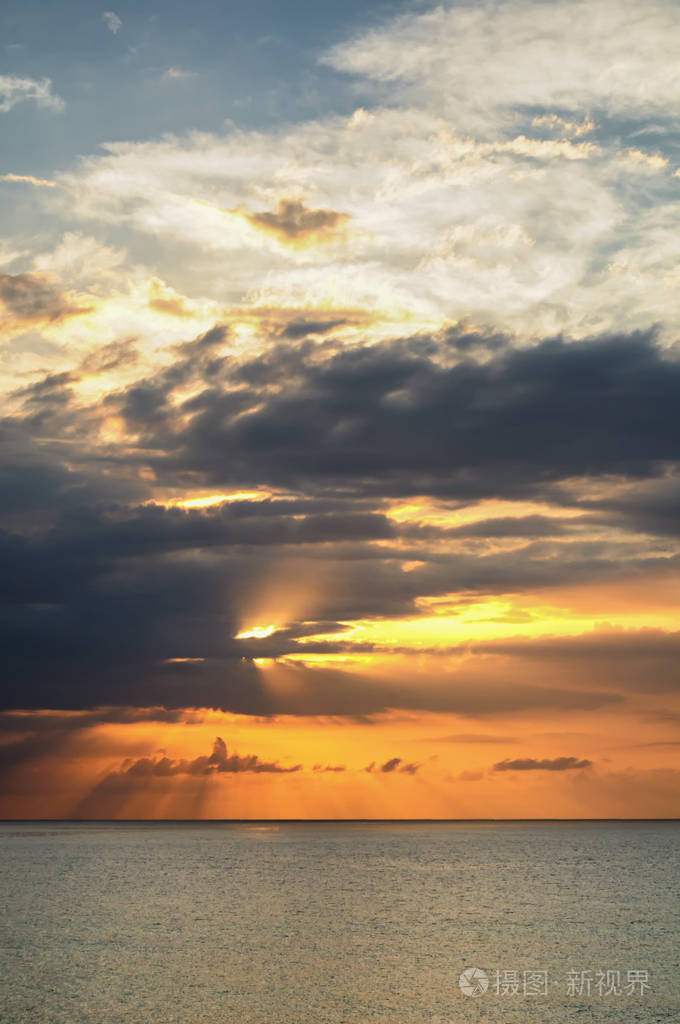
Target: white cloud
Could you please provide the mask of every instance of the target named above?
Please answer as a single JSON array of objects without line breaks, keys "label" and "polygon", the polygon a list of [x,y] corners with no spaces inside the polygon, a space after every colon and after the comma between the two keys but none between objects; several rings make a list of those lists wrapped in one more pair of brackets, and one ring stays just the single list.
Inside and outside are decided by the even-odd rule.
[{"label": "white cloud", "polygon": [[26,77],[20,77],[13,75],[5,76],[0,74],[0,112],[8,112],[20,102],[32,100],[37,106],[45,109],[62,110],[65,106],[64,102],[60,97],[53,94],[51,90],[51,81],[48,77],[38,80]]},{"label": "white cloud", "polygon": [[15,248],[10,241],[0,241],[0,267],[7,267],[22,258],[26,255],[26,250]]},{"label": "white cloud", "polygon": [[[509,2],[482,7],[441,9],[404,19],[334,50],[328,59],[335,67],[398,83],[389,106],[267,132],[194,133],[155,142],[110,144],[105,155],[86,159],[78,173],[63,179],[70,205],[63,212],[118,227],[126,224],[147,249],[162,239],[163,277],[188,295],[192,273],[203,292],[223,302],[368,308],[386,318],[400,314],[430,323],[471,318],[528,336],[562,331],[578,335],[665,320],[671,328],[680,324],[680,297],[676,269],[680,261],[680,211],[672,202],[675,180],[664,154],[626,145],[624,122],[612,120],[613,112],[653,107],[655,120],[672,117],[680,80],[675,61],[677,30],[670,5],[655,3],[641,8],[603,0],[582,4]],[[238,214],[275,211],[283,198],[347,215],[342,234],[305,249],[289,246]],[[605,107],[606,132],[595,110]]]},{"label": "white cloud", "polygon": [[125,252],[99,243],[96,239],[76,232],[66,232],[53,251],[36,255],[33,261],[34,270],[53,274],[71,287],[76,285],[81,286],[95,281],[113,278],[124,263],[126,258]]},{"label": "white cloud", "polygon": [[106,26],[113,34],[117,34],[122,25],[122,20],[114,11],[107,11],[103,13],[102,18]]},{"label": "white cloud", "polygon": [[479,6],[441,6],[424,14],[403,16],[391,24],[336,47],[324,58],[335,69],[362,75],[427,101],[437,100],[455,119],[458,126],[486,127],[498,121],[506,109],[521,106],[563,107],[571,111],[599,107],[616,114],[665,109],[680,99],[680,79],[677,56],[680,49],[680,21],[676,2],[657,0],[642,5],[636,0],[574,0],[548,3],[534,0],[496,1]]}]

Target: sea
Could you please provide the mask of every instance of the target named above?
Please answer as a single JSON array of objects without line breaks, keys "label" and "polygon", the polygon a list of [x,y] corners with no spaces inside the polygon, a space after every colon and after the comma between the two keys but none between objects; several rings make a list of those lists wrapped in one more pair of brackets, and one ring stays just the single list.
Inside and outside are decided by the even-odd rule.
[{"label": "sea", "polygon": [[449,1024],[680,1023],[680,822],[221,822],[15,823],[0,823],[0,1021],[5,1024]]}]

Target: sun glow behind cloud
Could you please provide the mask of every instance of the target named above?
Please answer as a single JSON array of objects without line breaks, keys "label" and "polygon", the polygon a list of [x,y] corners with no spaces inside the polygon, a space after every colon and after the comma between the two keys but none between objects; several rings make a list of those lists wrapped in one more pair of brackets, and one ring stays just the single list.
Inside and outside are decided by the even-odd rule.
[{"label": "sun glow behind cloud", "polygon": [[278,627],[275,625],[271,625],[267,626],[254,626],[235,635],[235,639],[239,640],[246,639],[263,639],[275,633]]}]

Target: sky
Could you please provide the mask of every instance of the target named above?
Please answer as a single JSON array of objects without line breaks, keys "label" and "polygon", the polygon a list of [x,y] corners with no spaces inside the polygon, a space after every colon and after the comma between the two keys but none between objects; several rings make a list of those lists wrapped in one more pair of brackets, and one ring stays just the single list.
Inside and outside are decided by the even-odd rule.
[{"label": "sky", "polygon": [[485,818],[672,817],[680,815],[680,240],[679,21],[675,1],[562,0],[448,3],[154,2],[114,5],[7,0],[0,15],[0,502],[1,597],[0,818]]}]

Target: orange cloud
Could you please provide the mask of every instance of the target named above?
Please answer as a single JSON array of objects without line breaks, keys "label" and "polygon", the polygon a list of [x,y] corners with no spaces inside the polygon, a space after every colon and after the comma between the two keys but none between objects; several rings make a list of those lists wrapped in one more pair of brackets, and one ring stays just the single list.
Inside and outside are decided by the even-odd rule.
[{"label": "orange cloud", "polygon": [[15,183],[23,183],[30,184],[35,187],[58,188],[58,183],[52,180],[39,178],[29,175],[19,175],[11,173],[0,176],[0,181]]}]

